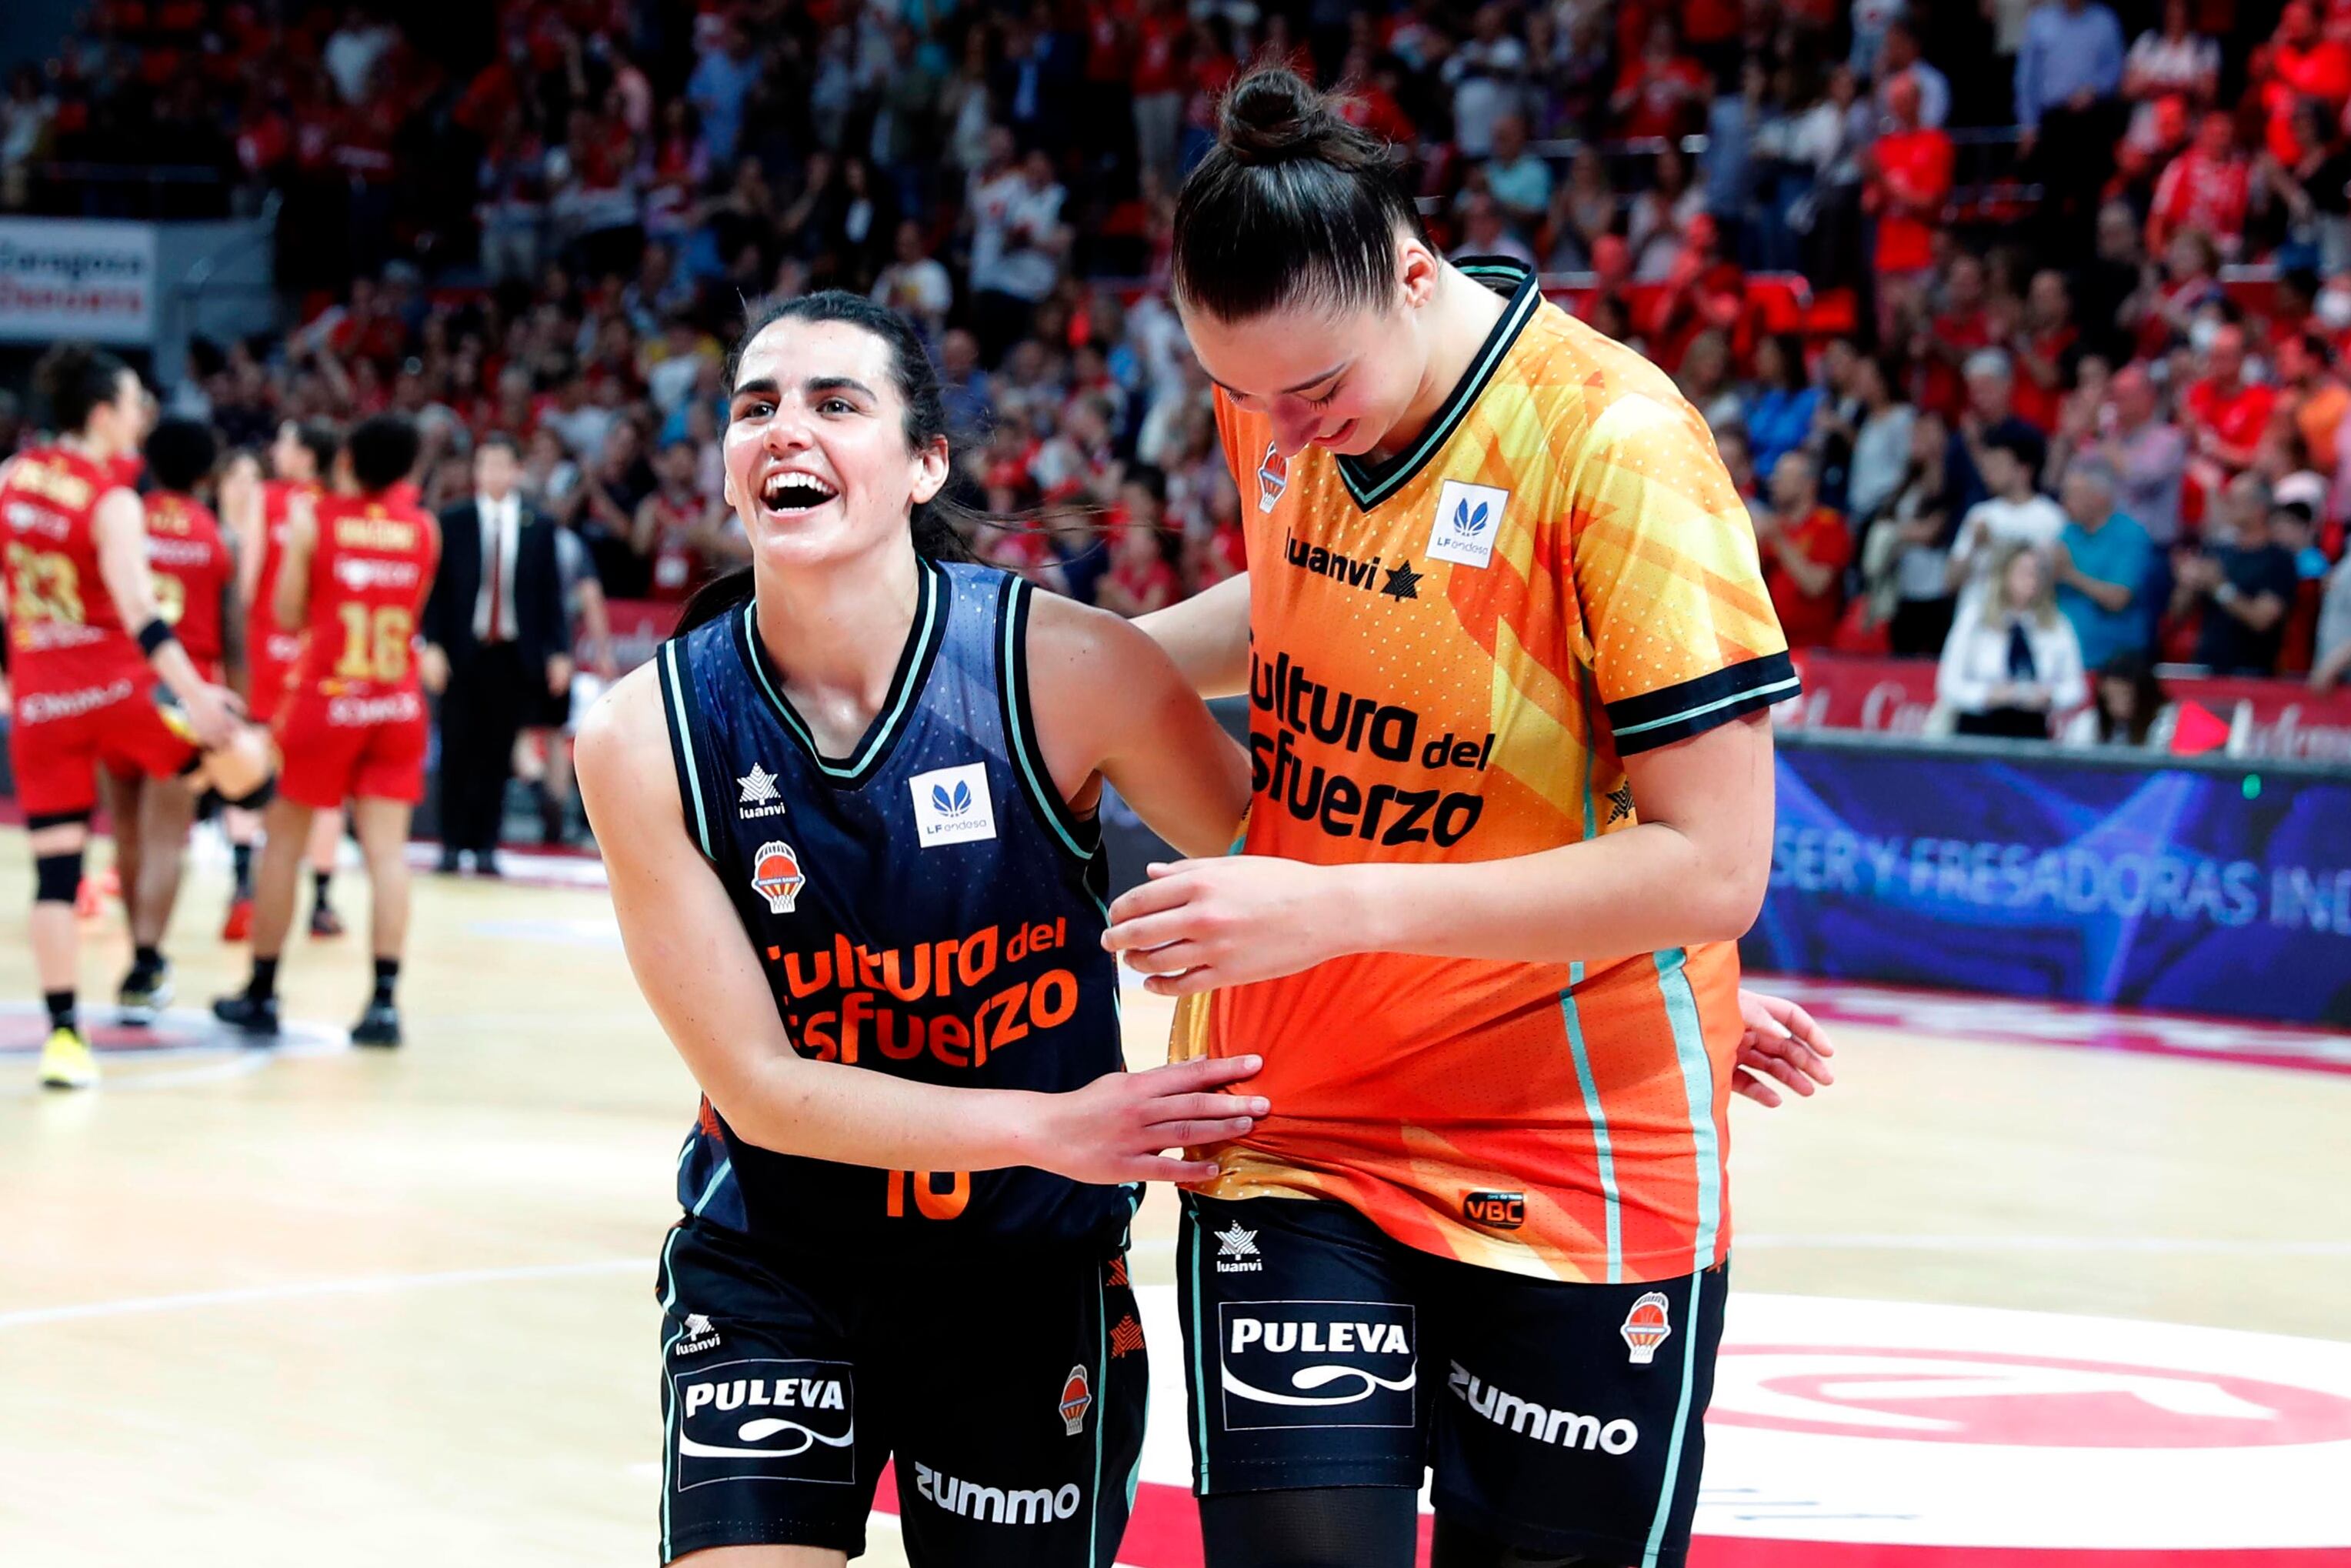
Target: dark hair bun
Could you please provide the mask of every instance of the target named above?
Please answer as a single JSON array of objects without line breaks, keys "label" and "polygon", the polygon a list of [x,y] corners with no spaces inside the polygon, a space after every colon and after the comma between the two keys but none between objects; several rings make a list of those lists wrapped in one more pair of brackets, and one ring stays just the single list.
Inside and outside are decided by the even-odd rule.
[{"label": "dark hair bun", "polygon": [[1287,68],[1266,66],[1243,76],[1224,98],[1219,113],[1219,144],[1243,165],[1267,165],[1310,158],[1344,170],[1384,164],[1390,156],[1384,143],[1341,118],[1332,99]]},{"label": "dark hair bun", "polygon": [[34,388],[43,398],[56,402],[91,377],[98,351],[89,344],[78,342],[64,342],[57,345],[47,351],[37,364],[33,375]]}]

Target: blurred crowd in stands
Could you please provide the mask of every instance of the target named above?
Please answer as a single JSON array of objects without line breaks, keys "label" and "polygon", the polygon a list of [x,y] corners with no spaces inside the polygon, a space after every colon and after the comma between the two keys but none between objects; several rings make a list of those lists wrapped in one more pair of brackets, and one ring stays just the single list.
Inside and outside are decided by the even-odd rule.
[{"label": "blurred crowd in stands", "polygon": [[427,503],[463,498],[470,449],[492,431],[522,444],[528,497],[577,532],[609,597],[676,599],[744,550],[716,493],[723,356],[747,305],[822,286],[871,291],[922,325],[970,448],[959,481],[975,503],[1034,520],[972,541],[978,553],[1082,599],[1135,614],[1245,569],[1239,504],[1218,448],[1209,390],[1164,295],[1173,189],[1208,144],[1217,95],[1253,61],[1280,60],[1348,92],[1355,117],[1402,144],[1431,236],[1449,253],[1513,255],[1548,274],[1561,301],[1677,376],[1747,492],[1768,577],[1792,643],[1942,658],[1943,700],[1966,729],[2141,735],[2158,663],[2339,685],[2351,677],[2351,420],[2341,357],[2351,334],[2351,0],[1591,0],[1261,4],[1259,0],[507,0],[481,8],[305,5],[294,0],[100,0],[78,37],[0,91],[0,209],[83,215],[271,212],[291,328],[268,340],[206,345],[170,402],[252,446],[287,417],[341,421],[395,407],[424,422]]}]

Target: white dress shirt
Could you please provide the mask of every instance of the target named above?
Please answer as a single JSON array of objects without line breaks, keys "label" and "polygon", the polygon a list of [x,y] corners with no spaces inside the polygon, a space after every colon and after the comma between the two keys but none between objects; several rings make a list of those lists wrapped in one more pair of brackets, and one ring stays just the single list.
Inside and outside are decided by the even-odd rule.
[{"label": "white dress shirt", "polygon": [[517,634],[515,580],[520,527],[520,497],[511,493],[501,501],[479,494],[475,497],[483,552],[480,581],[473,619],[473,630],[477,642],[491,642],[494,586],[496,593],[497,642],[512,642]]}]

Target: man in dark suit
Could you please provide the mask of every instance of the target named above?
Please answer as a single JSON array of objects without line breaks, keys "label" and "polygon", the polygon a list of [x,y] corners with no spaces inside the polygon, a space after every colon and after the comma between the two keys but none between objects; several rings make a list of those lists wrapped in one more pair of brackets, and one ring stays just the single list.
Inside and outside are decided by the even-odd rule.
[{"label": "man in dark suit", "polygon": [[458,871],[460,852],[471,853],[477,873],[497,874],[496,851],[516,737],[526,718],[544,706],[549,691],[568,690],[571,676],[552,522],[531,510],[519,495],[520,452],[513,437],[496,432],[484,438],[474,457],[475,497],[442,513],[443,560],[425,610],[421,671],[425,685],[440,697],[442,872]]}]

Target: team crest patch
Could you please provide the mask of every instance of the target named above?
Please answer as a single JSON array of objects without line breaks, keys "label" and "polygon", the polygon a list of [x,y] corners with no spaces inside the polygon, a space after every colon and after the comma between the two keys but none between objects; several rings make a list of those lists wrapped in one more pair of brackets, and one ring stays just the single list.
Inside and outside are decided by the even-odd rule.
[{"label": "team crest patch", "polygon": [[1426,553],[1431,558],[1481,570],[1489,566],[1510,498],[1509,490],[1447,479],[1441,486]]},{"label": "team crest patch", "polygon": [[1651,1291],[1639,1296],[1630,1310],[1619,1331],[1628,1347],[1631,1364],[1650,1365],[1658,1347],[1671,1333],[1667,1298],[1660,1292]]},{"label": "team crest patch", "polygon": [[1082,1364],[1072,1366],[1065,1381],[1058,1406],[1068,1435],[1075,1437],[1081,1433],[1085,1417],[1092,1401],[1087,1373]]},{"label": "team crest patch", "polygon": [[795,849],[783,841],[769,841],[761,844],[755,856],[752,885],[766,900],[772,914],[793,913],[796,897],[807,882]]},{"label": "team crest patch", "polygon": [[1281,455],[1276,444],[1270,442],[1258,471],[1259,486],[1259,508],[1261,513],[1270,513],[1286,488],[1288,460]]}]

